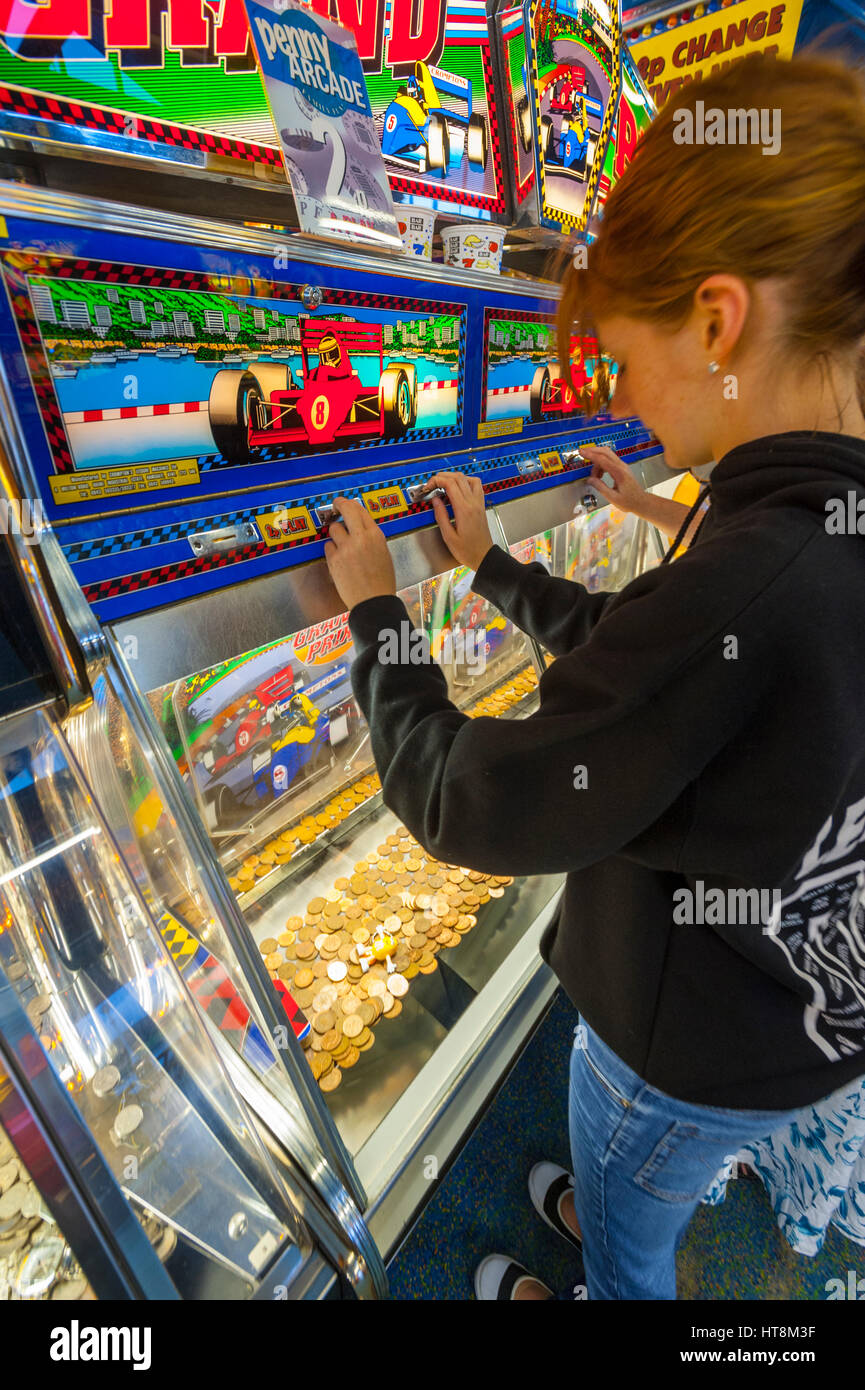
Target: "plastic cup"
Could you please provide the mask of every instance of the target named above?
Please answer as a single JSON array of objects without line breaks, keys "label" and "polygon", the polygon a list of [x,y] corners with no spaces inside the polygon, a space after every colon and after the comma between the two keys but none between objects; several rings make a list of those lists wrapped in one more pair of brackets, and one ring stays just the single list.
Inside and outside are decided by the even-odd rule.
[{"label": "plastic cup", "polygon": [[433,237],[435,214],[432,210],[407,206],[398,206],[396,210],[399,232],[402,242],[404,254],[419,259],[430,261],[432,257]]},{"label": "plastic cup", "polygon": [[445,265],[493,273],[499,273],[507,228],[486,222],[452,224],[443,229],[441,233]]}]

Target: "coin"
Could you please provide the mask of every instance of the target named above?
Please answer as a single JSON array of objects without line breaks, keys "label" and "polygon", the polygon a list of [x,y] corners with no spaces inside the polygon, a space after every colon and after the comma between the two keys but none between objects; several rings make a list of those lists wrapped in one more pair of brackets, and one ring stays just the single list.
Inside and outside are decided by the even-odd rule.
[{"label": "coin", "polygon": [[143,1118],[143,1112],[140,1106],[133,1104],[122,1107],[115,1118],[113,1128],[114,1135],[119,1142],[128,1139],[140,1125]]},{"label": "coin", "polygon": [[388,989],[391,995],[395,998],[399,998],[405,995],[408,990],[408,982],[402,974],[398,973],[394,973],[389,977],[388,984]]},{"label": "coin", "polygon": [[334,1028],[335,1021],[335,1017],[333,1013],[329,1011],[325,1011],[316,1015],[312,1022],[312,1026],[315,1031],[320,1034],[325,1034]]},{"label": "coin", "polygon": [[354,1046],[349,1046],[340,1060],[340,1067],[344,1069],[353,1067],[357,1063],[360,1053],[358,1048]]},{"label": "coin", "polygon": [[343,1019],[342,1026],[342,1031],[345,1037],[352,1039],[357,1038],[363,1031],[365,1025],[363,1020],[358,1012],[352,1012],[349,1016]]},{"label": "coin", "polygon": [[91,1082],[92,1089],[97,1098],[101,1100],[115,1089],[121,1080],[121,1076],[117,1067],[112,1065],[106,1065],[95,1072]]},{"label": "coin", "polygon": [[5,1193],[17,1183],[19,1175],[19,1170],[18,1163],[13,1159],[0,1168],[0,1194]]},{"label": "coin", "polygon": [[393,1007],[385,1017],[392,1019],[398,1016],[402,1011],[403,1006],[399,999],[395,999]]},{"label": "coin", "polygon": [[325,905],[325,899],[321,897],[315,897],[307,904],[307,910],[309,913],[318,914],[322,913]]},{"label": "coin", "polygon": [[312,959],[316,953],[314,945],[310,941],[305,941],[298,944],[296,948],[296,953],[298,958],[304,960]]},{"label": "coin", "polygon": [[340,1040],[340,1035],[335,1028],[332,1028],[322,1036],[322,1049],[328,1052],[332,1052],[337,1046]]},{"label": "coin", "polygon": [[288,962],[284,962],[277,970],[278,977],[284,982],[291,982],[294,977],[295,971],[294,965]]},{"label": "coin", "polygon": [[282,955],[278,950],[264,957],[264,963],[267,969],[272,972],[276,971],[279,966],[282,962]]},{"label": "coin", "polygon": [[280,947],[286,947],[295,943],[295,932],[292,930],[286,930],[278,937],[278,943]]},{"label": "coin", "polygon": [[346,978],[347,972],[347,966],[343,961],[336,960],[328,964],[327,969],[328,976],[332,981],[339,982]]},{"label": "coin", "polygon": [[501,887],[490,887],[488,890],[490,898],[501,898],[504,894],[504,889]]},{"label": "coin", "polygon": [[295,977],[295,983],[298,988],[305,989],[309,987],[313,982],[314,977],[313,973],[310,969],[306,968],[298,971]]},{"label": "coin", "polygon": [[358,1012],[365,1025],[372,1023],[376,1016],[376,1011],[374,1007],[368,1000],[364,1000],[361,1004]]},{"label": "coin", "polygon": [[272,937],[267,937],[260,944],[261,955],[266,956],[276,951],[278,944],[276,939]]},{"label": "coin", "polygon": [[429,974],[434,973],[437,968],[437,963],[434,957],[428,965],[419,965],[420,972],[426,975]]},{"label": "coin", "polygon": [[336,1089],[340,1084],[342,1077],[342,1073],[340,1067],[334,1066],[331,1070],[324,1074],[320,1079],[318,1084],[321,1090],[325,1092],[330,1092]]},{"label": "coin", "polygon": [[348,1017],[356,1014],[360,1006],[360,1000],[352,993],[347,993],[341,1000],[341,1007],[344,1014]]},{"label": "coin", "polygon": [[382,1006],[383,1013],[386,1014],[392,1010],[395,1000],[390,992],[386,991],[383,995],[379,996]]}]

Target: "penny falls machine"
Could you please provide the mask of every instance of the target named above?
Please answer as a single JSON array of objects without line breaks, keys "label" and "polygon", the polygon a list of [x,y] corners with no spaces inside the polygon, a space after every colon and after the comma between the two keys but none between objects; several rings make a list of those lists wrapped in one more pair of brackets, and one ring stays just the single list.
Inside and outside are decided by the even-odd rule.
[{"label": "penny falls machine", "polygon": [[672,28],[733,22],[757,5],[707,6],[632,23],[601,0],[530,0],[489,9],[479,0],[260,0],[0,0],[0,507],[3,513],[0,659],[0,1298],[253,1298],[387,1295],[386,1262],[551,1000],[555,981],[537,953],[562,880],[499,875],[437,861],[387,809],[351,684],[352,638],[322,554],[335,495],[358,498],[388,537],[401,597],[439,656],[453,702],[466,714],[518,719],[532,712],[549,654],[471,590],[472,572],[454,566],[432,516],[430,478],[446,468],[480,479],[496,542],[594,590],[618,588],[659,558],[660,537],[591,495],[581,443],[608,443],[648,486],[662,475],[661,447],[639,420],[612,418],[616,369],[590,337],[557,342],[551,255],[580,255],[655,109],[646,83],[661,81],[639,50]]}]

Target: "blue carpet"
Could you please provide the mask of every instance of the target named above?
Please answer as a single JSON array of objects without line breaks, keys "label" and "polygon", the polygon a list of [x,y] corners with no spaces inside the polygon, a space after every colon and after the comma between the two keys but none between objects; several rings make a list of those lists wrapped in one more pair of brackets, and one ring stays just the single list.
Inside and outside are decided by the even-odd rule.
[{"label": "blue carpet", "polygon": [[[391,1296],[398,1300],[473,1300],[473,1271],[481,1258],[495,1251],[513,1256],[560,1294],[579,1278],[574,1257],[565,1243],[538,1218],[527,1195],[527,1176],[534,1163],[545,1158],[570,1169],[567,1123],[568,1061],[577,1015],[560,989],[549,1011],[504,1084],[389,1265]],[[718,1208],[698,1208],[678,1257],[679,1299],[702,1300],[779,1299],[824,1299],[826,1280],[864,1268],[865,1252],[831,1229],[820,1254],[812,1259],[796,1255],[778,1230],[764,1188],[760,1182],[739,1179],[728,1185],[728,1197]]]}]

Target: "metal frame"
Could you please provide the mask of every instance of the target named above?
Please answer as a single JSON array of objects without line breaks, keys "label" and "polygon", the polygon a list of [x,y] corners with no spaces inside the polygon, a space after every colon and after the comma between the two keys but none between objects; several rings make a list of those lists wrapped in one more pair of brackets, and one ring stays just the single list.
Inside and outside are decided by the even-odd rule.
[{"label": "metal frame", "polygon": [[0,1119],[7,1131],[13,1133],[16,1148],[98,1298],[178,1300],[178,1294],[63,1085],[50,1066],[11,985],[0,970]]},{"label": "metal frame", "polygon": [[[49,221],[61,220],[74,225],[91,225],[96,218],[100,230],[187,242],[191,238],[203,246],[270,257],[278,252],[292,261],[314,261],[324,266],[344,268],[352,247],[338,246],[325,239],[286,231],[283,235],[212,220],[165,212],[158,215],[140,207],[94,198],[84,198],[13,184],[0,184],[5,212],[11,215]],[[519,298],[561,298],[561,288],[551,281],[522,281],[410,258],[395,252],[392,256],[363,250],[363,269],[371,274],[415,279],[427,285],[489,289]]]}]

